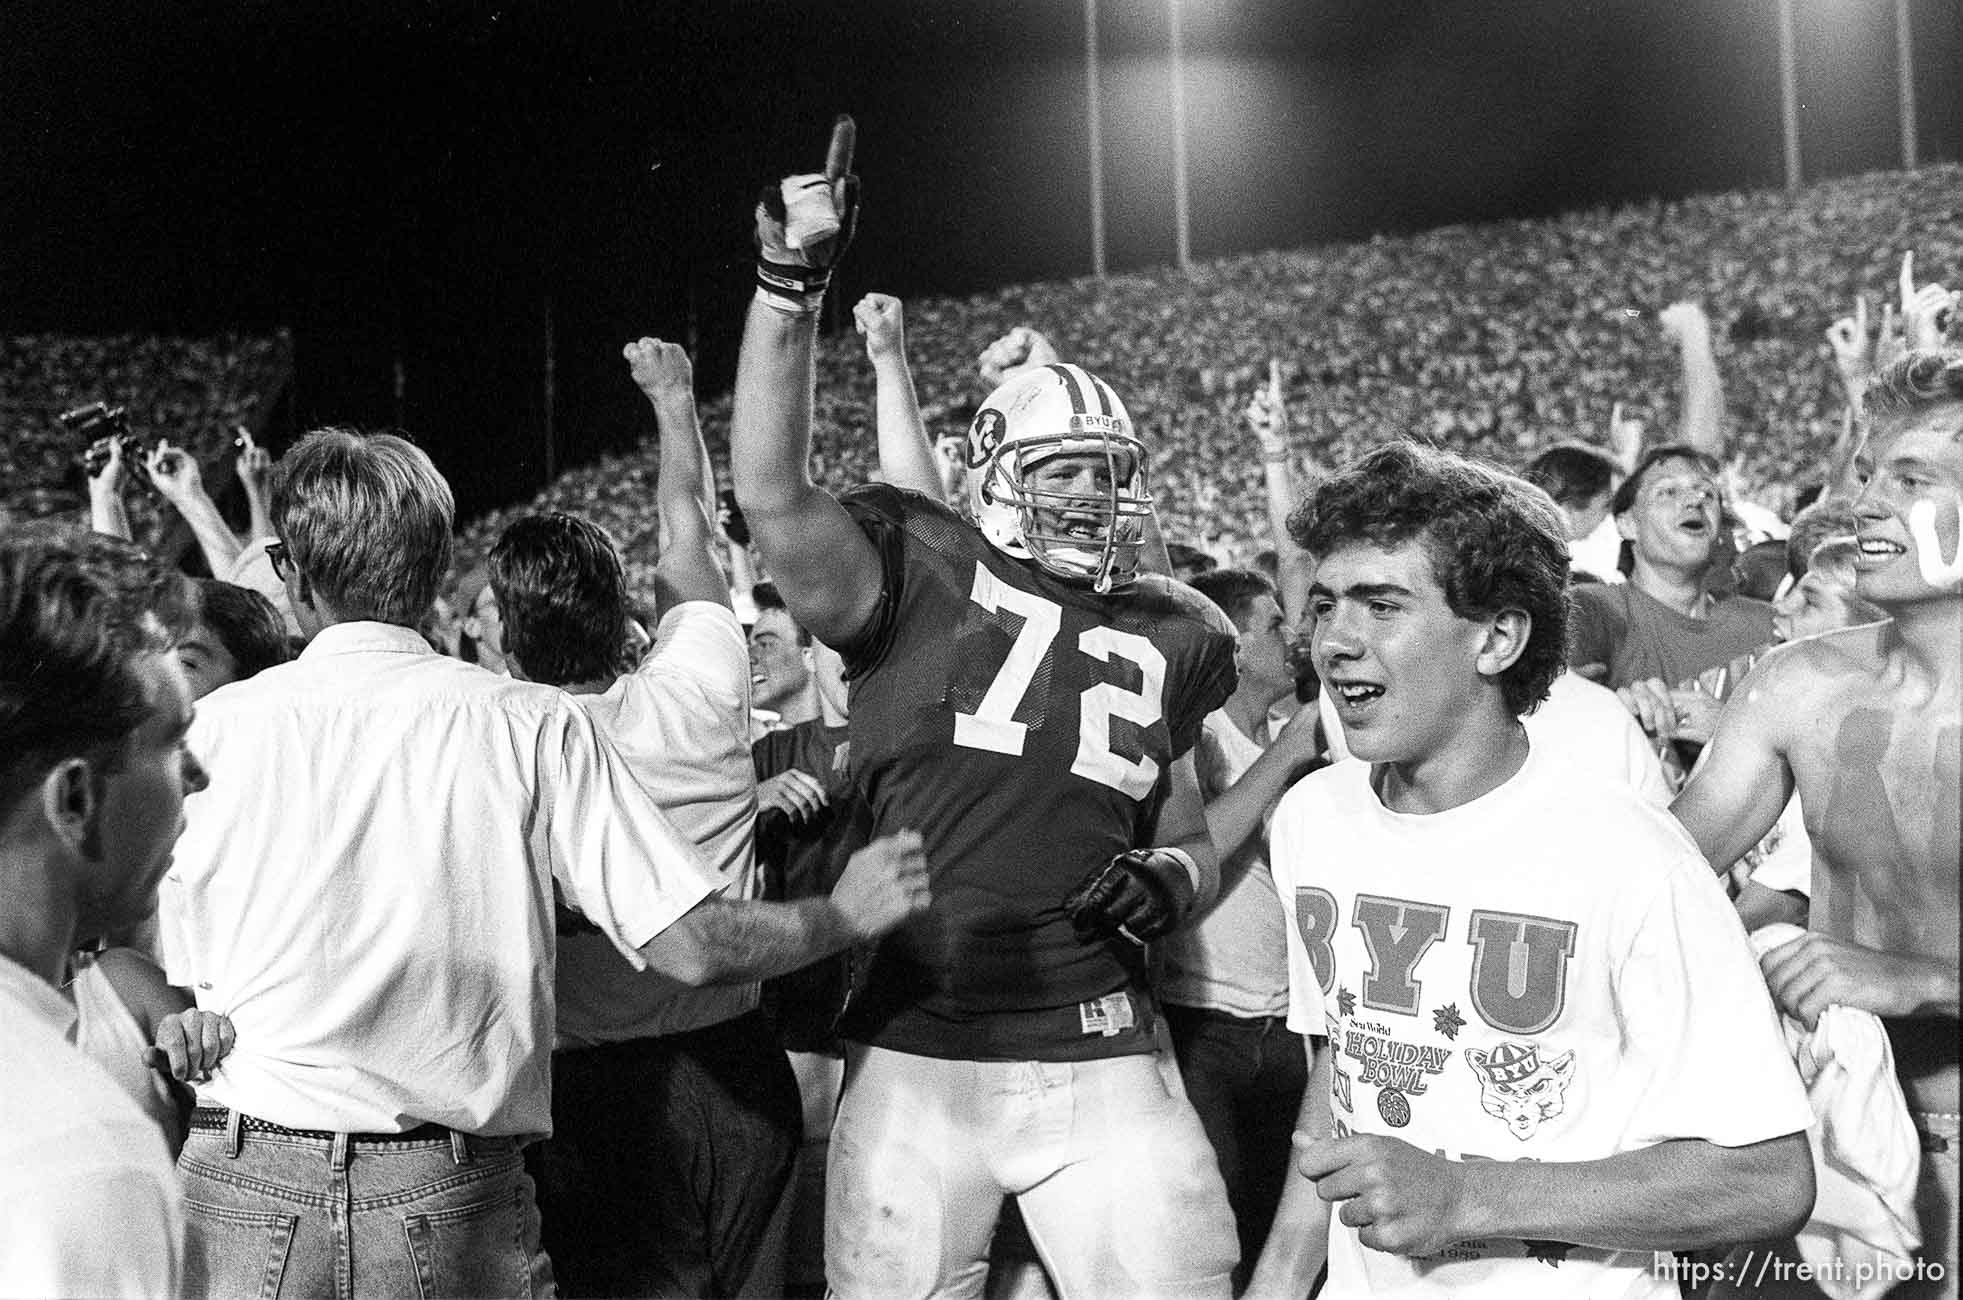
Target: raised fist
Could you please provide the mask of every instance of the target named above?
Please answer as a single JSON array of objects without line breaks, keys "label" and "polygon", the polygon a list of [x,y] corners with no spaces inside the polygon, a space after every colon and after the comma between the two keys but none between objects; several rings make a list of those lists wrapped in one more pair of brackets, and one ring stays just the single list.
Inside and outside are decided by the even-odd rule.
[{"label": "raised fist", "polygon": [[1691,341],[1708,337],[1710,330],[1709,320],[1700,304],[1693,301],[1680,301],[1664,308],[1657,316],[1658,323],[1666,336],[1680,341]]},{"label": "raised fist", "polygon": [[1041,333],[1027,326],[1017,326],[987,346],[978,359],[978,367],[983,384],[991,391],[1014,375],[1032,367],[1053,364],[1060,359],[1056,350]]},{"label": "raised fist", "polygon": [[240,452],[236,462],[236,471],[243,488],[248,495],[263,500],[267,499],[273,462],[271,455],[253,439],[252,434],[243,426],[239,426],[238,441]]},{"label": "raised fist", "polygon": [[693,396],[692,367],[686,351],[678,344],[648,337],[624,345],[623,355],[628,362],[633,381],[650,400],[659,400],[665,397]]},{"label": "raised fist", "polygon": [[1850,391],[1857,389],[1870,373],[1874,349],[1868,330],[1868,310],[1865,294],[1857,295],[1854,315],[1835,320],[1824,333],[1832,350],[1836,366],[1844,384]]},{"label": "raised fist", "polygon": [[856,330],[864,338],[868,358],[874,362],[904,356],[904,328],[902,302],[897,298],[886,294],[869,293],[855,306],[853,314]]},{"label": "raised fist", "polygon": [[1941,347],[1963,296],[1934,283],[1917,286],[1914,275],[1912,250],[1904,254],[1900,277],[1901,319],[1904,346],[1911,351],[1933,350]]},{"label": "raised fist", "polygon": [[201,491],[202,487],[201,471],[195,458],[166,440],[162,440],[144,458],[144,468],[161,495],[174,504]]},{"label": "raised fist", "polygon": [[1289,451],[1287,414],[1285,404],[1276,385],[1270,384],[1258,389],[1243,414],[1264,458],[1275,459],[1286,456]]},{"label": "raised fist", "polygon": [[766,303],[793,315],[816,315],[833,269],[853,237],[858,207],[858,179],[851,171],[856,132],[851,117],[842,115],[835,121],[824,172],[793,175],[766,189],[754,212],[759,253],[758,282]]}]

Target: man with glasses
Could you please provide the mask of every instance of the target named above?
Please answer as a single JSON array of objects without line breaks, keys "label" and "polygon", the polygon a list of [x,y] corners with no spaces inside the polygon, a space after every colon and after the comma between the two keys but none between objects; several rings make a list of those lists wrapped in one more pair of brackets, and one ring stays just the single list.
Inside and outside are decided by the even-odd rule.
[{"label": "man with glasses", "polygon": [[1574,629],[1569,658],[1570,666],[1616,690],[1652,736],[1672,736],[1678,721],[1669,691],[1772,641],[1772,605],[1748,597],[1714,591],[1712,579],[1725,569],[1724,512],[1716,460],[1685,444],[1665,444],[1650,450],[1616,491],[1610,507],[1633,559],[1626,584],[1585,584],[1574,589]]}]

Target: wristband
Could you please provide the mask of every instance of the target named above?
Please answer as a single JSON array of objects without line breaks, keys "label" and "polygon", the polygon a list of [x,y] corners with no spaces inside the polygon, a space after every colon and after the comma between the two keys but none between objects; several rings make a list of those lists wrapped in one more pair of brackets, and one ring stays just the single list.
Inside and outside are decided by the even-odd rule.
[{"label": "wristband", "polygon": [[818,314],[830,279],[830,269],[813,268],[759,260],[756,265],[758,301],[787,314],[801,316]]}]

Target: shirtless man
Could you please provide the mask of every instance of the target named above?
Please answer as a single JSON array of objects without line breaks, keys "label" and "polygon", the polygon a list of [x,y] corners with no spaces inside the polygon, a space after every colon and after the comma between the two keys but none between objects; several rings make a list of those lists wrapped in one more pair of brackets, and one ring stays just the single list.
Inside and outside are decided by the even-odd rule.
[{"label": "shirtless man", "polygon": [[1890,1032],[1902,1087],[1924,1141],[1923,1167],[1917,1202],[1925,1259],[1944,1267],[1891,1293],[1899,1297],[1956,1296],[1959,1083],[1958,1048],[1959,803],[1963,803],[1963,410],[1963,351],[1916,353],[1892,366],[1867,392],[1871,429],[1857,460],[1860,555],[1856,591],[1889,613],[1891,621],[1807,638],[1768,654],[1724,712],[1701,765],[1672,808],[1721,872],[1764,835],[1797,788],[1814,846],[1810,934],[1765,956],[1763,968],[1777,1005],[1811,1025],[1829,1004],[1866,1009],[1882,1017]]}]

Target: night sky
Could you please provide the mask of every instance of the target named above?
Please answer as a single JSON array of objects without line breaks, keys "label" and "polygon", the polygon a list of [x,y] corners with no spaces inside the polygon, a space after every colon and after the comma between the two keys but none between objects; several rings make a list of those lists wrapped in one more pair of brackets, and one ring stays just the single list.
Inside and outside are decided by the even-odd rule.
[{"label": "night sky", "polygon": [[[647,425],[617,360],[620,342],[646,332],[695,341],[705,391],[726,386],[749,277],[745,211],[763,180],[819,164],[831,115],[856,115],[866,216],[835,295],[957,293],[1090,271],[1082,0],[861,0],[857,3],[357,3],[9,0],[0,10],[0,330],[71,332],[293,330],[300,370],[281,423],[403,423],[450,471],[466,513],[532,491],[544,477],[542,362],[549,318],[557,352],[558,467],[631,442]],[[1317,244],[1458,222],[1782,183],[1774,0],[1184,0],[1194,255]],[[1100,0],[1108,237],[1114,272],[1170,263],[1174,250],[1165,0]],[[1893,5],[1882,0],[1797,0],[1806,174],[1822,178],[1899,165]],[[1922,159],[1963,159],[1963,4],[1912,0]]]}]

